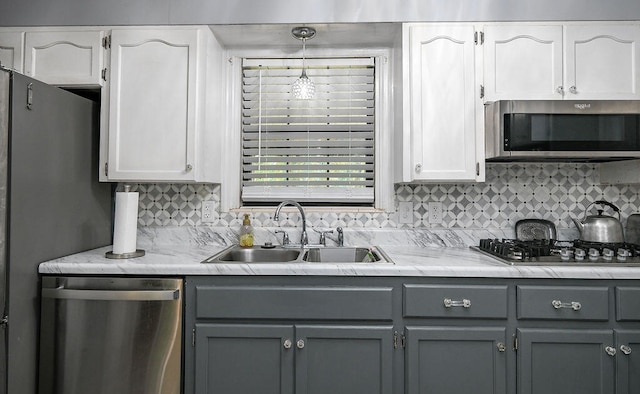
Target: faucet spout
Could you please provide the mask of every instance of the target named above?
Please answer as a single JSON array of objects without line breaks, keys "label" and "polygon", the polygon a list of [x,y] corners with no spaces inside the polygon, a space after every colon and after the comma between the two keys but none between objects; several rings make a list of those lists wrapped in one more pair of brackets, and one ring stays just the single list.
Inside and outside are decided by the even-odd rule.
[{"label": "faucet spout", "polygon": [[283,200],[277,207],[273,216],[273,220],[278,221],[279,219],[279,215],[281,210],[284,206],[289,205],[296,207],[299,211],[301,216],[302,222],[301,245],[304,246],[308,244],[308,237],[306,229],[306,216],[303,208],[300,204],[295,201],[291,200]]}]

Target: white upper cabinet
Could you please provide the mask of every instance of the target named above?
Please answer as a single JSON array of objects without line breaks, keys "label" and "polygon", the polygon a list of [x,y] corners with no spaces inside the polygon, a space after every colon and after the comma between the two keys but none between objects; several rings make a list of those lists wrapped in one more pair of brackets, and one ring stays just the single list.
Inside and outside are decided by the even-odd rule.
[{"label": "white upper cabinet", "polygon": [[562,26],[534,25],[497,25],[484,27],[484,41],[485,98],[488,102],[503,99],[558,99],[562,97],[559,91],[563,84],[562,49]]},{"label": "white upper cabinet", "polygon": [[485,38],[484,49],[485,101],[507,99],[563,99],[570,100],[593,99],[640,99],[639,78],[640,24],[547,24],[543,25],[529,24],[503,24],[484,26]]},{"label": "white upper cabinet", "polygon": [[103,31],[80,30],[76,31],[27,31],[25,37],[24,74],[49,84],[67,87],[100,87],[103,83],[102,74],[104,50],[103,45]]},{"label": "white upper cabinet", "polygon": [[564,39],[565,89],[564,95],[566,99],[640,99],[640,30],[640,24],[633,25],[574,25],[566,26]]},{"label": "white upper cabinet", "polygon": [[22,73],[23,69],[23,52],[24,44],[23,39],[24,35],[22,32],[12,31],[0,31],[0,64],[4,67]]},{"label": "white upper cabinet", "polygon": [[107,134],[102,136],[102,145],[109,148],[101,155],[109,164],[103,162],[102,180],[117,181],[155,181],[164,182],[215,181],[215,168],[205,168],[207,160],[221,156],[207,142],[213,131],[206,128],[206,90],[215,90],[216,86],[207,86],[206,71],[207,49],[211,43],[211,31],[205,28],[184,28],[112,30],[111,39],[109,75],[103,96],[103,109],[108,115],[102,128]]},{"label": "white upper cabinet", "polygon": [[484,142],[481,124],[482,118],[482,102],[479,95],[480,85],[476,80],[476,46],[474,42],[474,25],[438,25],[408,24],[403,27],[403,113],[404,123],[402,151],[399,155],[402,161],[402,171],[401,182],[422,181],[471,181],[482,180],[484,173]]}]

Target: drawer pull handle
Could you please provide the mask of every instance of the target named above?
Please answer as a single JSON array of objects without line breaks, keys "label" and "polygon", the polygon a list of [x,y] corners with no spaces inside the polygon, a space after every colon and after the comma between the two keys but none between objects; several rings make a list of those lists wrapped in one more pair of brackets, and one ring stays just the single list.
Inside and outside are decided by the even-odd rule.
[{"label": "drawer pull handle", "polygon": [[574,309],[572,310],[577,311],[581,309],[581,303],[572,301],[573,302],[563,302],[559,300],[553,300],[552,302],[552,306],[556,309],[567,308]]},{"label": "drawer pull handle", "polygon": [[300,339],[296,342],[296,344],[297,348],[302,349],[305,347],[305,343],[304,340]]},{"label": "drawer pull handle", "polygon": [[448,308],[455,307],[459,307],[470,308],[471,306],[471,301],[467,299],[459,300],[453,300],[449,298],[445,298],[443,301],[445,307]]},{"label": "drawer pull handle", "polygon": [[615,356],[616,352],[616,349],[614,347],[608,346],[604,348],[607,355],[611,356]]},{"label": "drawer pull handle", "polygon": [[622,345],[621,344],[620,349],[624,355],[630,355],[632,351],[631,347],[627,345]]},{"label": "drawer pull handle", "polygon": [[286,339],[283,343],[283,347],[286,349],[290,349],[292,347],[292,343],[291,339]]}]

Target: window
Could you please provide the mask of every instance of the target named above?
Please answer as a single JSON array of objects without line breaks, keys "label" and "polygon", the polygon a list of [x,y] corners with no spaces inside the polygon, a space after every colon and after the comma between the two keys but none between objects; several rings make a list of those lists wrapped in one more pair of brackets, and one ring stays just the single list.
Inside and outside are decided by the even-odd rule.
[{"label": "window", "polygon": [[288,198],[301,202],[317,204],[353,204],[373,206],[375,179],[374,169],[375,137],[375,62],[373,57],[349,58],[333,58],[307,59],[307,75],[316,85],[315,96],[309,100],[293,99],[290,86],[301,75],[301,62],[297,59],[260,59],[244,58],[242,64],[242,200],[244,204],[255,204],[281,201]]}]

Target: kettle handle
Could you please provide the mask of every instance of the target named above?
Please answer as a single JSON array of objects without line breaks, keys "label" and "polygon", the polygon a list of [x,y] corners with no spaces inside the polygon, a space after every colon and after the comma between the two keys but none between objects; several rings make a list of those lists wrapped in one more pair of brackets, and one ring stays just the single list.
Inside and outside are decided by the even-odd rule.
[{"label": "kettle handle", "polygon": [[604,200],[597,200],[590,204],[585,211],[585,219],[590,207],[597,204],[600,205],[605,205],[613,209],[618,215],[618,219],[620,220],[620,209],[615,205],[614,204]]}]

